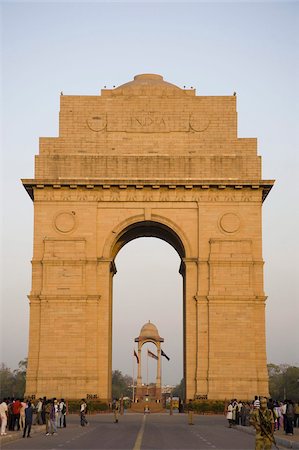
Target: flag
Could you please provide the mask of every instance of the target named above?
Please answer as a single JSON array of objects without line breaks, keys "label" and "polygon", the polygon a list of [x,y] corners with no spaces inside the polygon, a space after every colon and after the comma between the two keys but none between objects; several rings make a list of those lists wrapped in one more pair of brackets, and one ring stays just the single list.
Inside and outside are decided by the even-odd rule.
[{"label": "flag", "polygon": [[134,356],[136,357],[137,363],[138,365],[139,363],[139,358],[135,350],[134,351]]},{"label": "flag", "polygon": [[161,355],[164,356],[169,362],[170,359],[163,351],[161,348]]},{"label": "flag", "polygon": [[158,360],[158,356],[157,356],[152,352],[148,349],[148,356],[152,357],[154,359]]}]

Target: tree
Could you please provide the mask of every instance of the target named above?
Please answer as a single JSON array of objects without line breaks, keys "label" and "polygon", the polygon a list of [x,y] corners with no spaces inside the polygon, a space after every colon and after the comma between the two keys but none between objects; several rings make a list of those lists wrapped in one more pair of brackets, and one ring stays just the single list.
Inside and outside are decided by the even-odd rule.
[{"label": "tree", "polygon": [[121,398],[122,396],[126,396],[132,398],[132,386],[133,382],[132,377],[131,377],[127,375],[123,375],[121,371],[115,369],[112,373],[112,397],[115,398]]},{"label": "tree", "polygon": [[179,397],[180,399],[184,399],[185,385],[184,378],[182,378],[179,384],[175,386],[172,392],[172,395],[176,397]]},{"label": "tree", "polygon": [[273,364],[268,364],[269,382],[269,387],[270,395],[273,399],[280,400],[289,399],[297,401],[299,400],[299,367],[286,365],[286,364],[277,365]]},{"label": "tree", "polygon": [[0,398],[4,398],[7,397],[12,396],[12,389],[14,382],[14,377],[12,372],[3,362],[0,367]]},{"label": "tree", "polygon": [[25,392],[26,378],[27,367],[28,361],[26,357],[25,359],[21,360],[18,365],[18,369],[14,370],[14,376],[15,382],[14,380],[15,390],[15,397],[23,397]]},{"label": "tree", "polygon": [[9,397],[15,397],[23,398],[25,390],[26,375],[27,367],[27,358],[21,361],[20,361],[18,365],[18,369],[12,370],[2,363],[0,367],[0,398]]}]

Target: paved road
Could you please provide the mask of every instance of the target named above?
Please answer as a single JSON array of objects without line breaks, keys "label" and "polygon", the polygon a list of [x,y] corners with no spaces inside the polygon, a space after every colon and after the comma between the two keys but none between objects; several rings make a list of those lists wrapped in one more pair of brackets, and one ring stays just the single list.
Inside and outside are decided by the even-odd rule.
[{"label": "paved road", "polygon": [[55,450],[185,450],[250,450],[254,449],[254,436],[227,427],[227,422],[223,416],[195,416],[193,425],[188,425],[186,415],[153,414],[146,416],[138,414],[129,414],[121,416],[118,424],[113,424],[113,416],[109,415],[90,416],[88,427],[80,427],[78,416],[68,416],[67,428],[59,430],[57,435],[47,436],[43,433],[36,432],[31,439],[21,439],[2,445],[6,449],[38,450],[42,449]]}]

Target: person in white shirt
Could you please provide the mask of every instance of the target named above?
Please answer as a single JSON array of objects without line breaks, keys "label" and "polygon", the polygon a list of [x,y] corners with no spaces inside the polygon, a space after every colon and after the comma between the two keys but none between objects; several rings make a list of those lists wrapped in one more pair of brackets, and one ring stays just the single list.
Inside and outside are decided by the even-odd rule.
[{"label": "person in white shirt", "polygon": [[6,432],[7,420],[8,413],[8,409],[6,401],[7,400],[5,397],[0,405],[0,409],[1,425],[1,436],[3,436],[7,434]]},{"label": "person in white shirt", "polygon": [[59,405],[57,400],[55,397],[54,402],[55,416],[55,420],[56,428],[60,427],[59,426]]},{"label": "person in white shirt", "polygon": [[25,410],[27,407],[27,403],[22,400],[21,402],[20,417],[19,421],[20,427],[20,428],[23,432],[25,425]]},{"label": "person in white shirt", "polygon": [[283,418],[283,428],[285,432],[286,426],[286,414],[287,404],[286,400],[284,400],[283,405],[282,403],[280,410],[281,408],[281,414]]},{"label": "person in white shirt", "polygon": [[228,421],[229,425],[229,428],[232,428],[233,420],[233,409],[232,402],[234,401],[231,401],[228,406],[227,409],[226,417]]},{"label": "person in white shirt", "polygon": [[85,416],[87,412],[87,405],[85,401],[85,399],[82,399],[80,406],[80,420],[81,426],[85,426],[88,425],[88,421],[86,420],[86,416]]}]

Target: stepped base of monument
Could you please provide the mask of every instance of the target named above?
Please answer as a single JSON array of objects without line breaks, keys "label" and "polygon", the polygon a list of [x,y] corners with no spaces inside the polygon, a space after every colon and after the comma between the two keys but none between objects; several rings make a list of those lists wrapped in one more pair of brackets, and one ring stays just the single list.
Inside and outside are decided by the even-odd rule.
[{"label": "stepped base of monument", "polygon": [[139,402],[137,403],[133,403],[128,411],[129,412],[148,413],[158,413],[165,412],[165,407],[164,409],[162,403],[152,402]]}]

